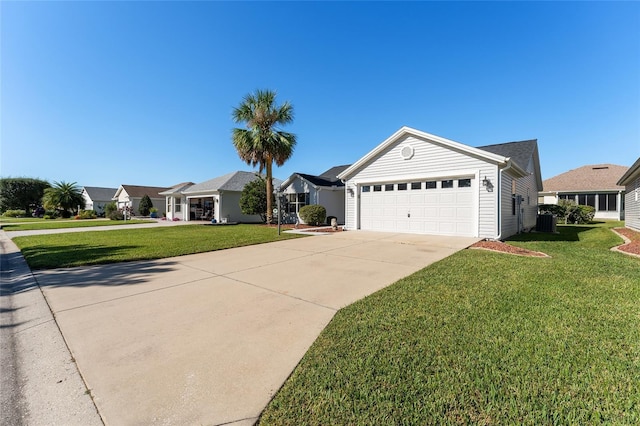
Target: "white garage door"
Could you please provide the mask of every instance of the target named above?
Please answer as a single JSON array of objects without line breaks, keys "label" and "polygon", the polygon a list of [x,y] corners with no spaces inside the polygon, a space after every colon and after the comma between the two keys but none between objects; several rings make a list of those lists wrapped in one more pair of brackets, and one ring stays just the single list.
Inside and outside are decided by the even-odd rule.
[{"label": "white garage door", "polygon": [[385,231],[456,236],[476,236],[474,198],[475,179],[467,177],[460,178],[401,183],[384,183],[361,186],[360,209],[360,228],[364,230]]}]

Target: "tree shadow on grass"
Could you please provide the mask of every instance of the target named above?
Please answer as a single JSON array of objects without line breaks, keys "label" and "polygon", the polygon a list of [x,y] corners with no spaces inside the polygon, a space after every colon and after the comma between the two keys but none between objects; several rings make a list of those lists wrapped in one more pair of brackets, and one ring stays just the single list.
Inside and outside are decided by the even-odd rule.
[{"label": "tree shadow on grass", "polygon": [[85,265],[92,265],[110,263],[121,261],[118,257],[122,255],[124,257],[128,251],[138,248],[137,246],[129,245],[124,245],[115,247],[111,246],[99,246],[88,244],[80,244],[72,246],[64,245],[59,246],[46,244],[47,245],[35,245],[21,249],[22,254],[30,267],[35,270],[40,269],[61,268],[77,266],[80,264]]},{"label": "tree shadow on grass", "polygon": [[548,242],[552,242],[556,241],[563,242],[573,242],[580,241],[580,234],[582,233],[596,228],[596,226],[582,225],[557,225],[557,232],[555,233],[534,232],[517,234],[508,238],[507,241],[528,242],[535,242],[539,241]]}]

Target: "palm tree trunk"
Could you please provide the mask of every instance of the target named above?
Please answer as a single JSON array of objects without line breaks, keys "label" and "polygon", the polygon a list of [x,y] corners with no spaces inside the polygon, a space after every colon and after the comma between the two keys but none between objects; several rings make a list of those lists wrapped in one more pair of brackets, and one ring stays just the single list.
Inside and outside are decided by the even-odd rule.
[{"label": "palm tree trunk", "polygon": [[273,216],[272,207],[272,196],[273,192],[272,171],[272,160],[270,155],[266,162],[266,189],[267,203],[266,201],[267,208],[266,215],[267,221],[266,219],[267,224],[272,224],[272,214]]}]

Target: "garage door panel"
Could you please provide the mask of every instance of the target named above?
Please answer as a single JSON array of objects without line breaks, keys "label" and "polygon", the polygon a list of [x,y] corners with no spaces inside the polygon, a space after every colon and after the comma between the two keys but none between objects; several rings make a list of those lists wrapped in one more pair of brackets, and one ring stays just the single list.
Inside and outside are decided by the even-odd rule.
[{"label": "garage door panel", "polygon": [[381,186],[383,190],[379,192],[374,191],[361,194],[360,207],[361,214],[360,221],[360,229],[430,234],[472,236],[476,234],[475,226],[476,198],[474,194],[477,189],[473,181],[471,187],[458,188],[456,182],[454,188],[440,188],[440,182],[437,188],[426,189],[423,184],[423,189],[408,189],[404,191],[385,191],[386,183],[382,181]]}]

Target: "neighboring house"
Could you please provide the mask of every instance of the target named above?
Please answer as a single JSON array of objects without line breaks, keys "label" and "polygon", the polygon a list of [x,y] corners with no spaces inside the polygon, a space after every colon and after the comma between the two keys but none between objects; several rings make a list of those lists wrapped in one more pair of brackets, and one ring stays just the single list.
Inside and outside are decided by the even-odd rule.
[{"label": "neighboring house", "polygon": [[93,210],[100,215],[104,213],[105,206],[111,202],[117,190],[116,188],[90,187],[85,186],[82,191],[82,195],[85,201],[85,210]]},{"label": "neighboring house", "polygon": [[345,200],[345,193],[344,184],[341,180],[337,178],[337,175],[347,169],[351,165],[343,165],[334,167],[318,175],[312,175],[300,173],[294,173],[286,180],[281,184],[281,191],[284,195],[287,204],[283,207],[284,213],[283,220],[287,223],[294,223],[297,221],[301,221],[298,215],[301,207],[311,204],[315,204],[324,206],[327,212],[327,218],[335,217],[340,224],[344,224]]},{"label": "neighboring house", "polygon": [[621,176],[627,171],[629,167],[609,164],[600,164],[598,165],[588,165],[566,172],[543,181],[543,190],[539,192],[539,203],[544,204],[557,204],[561,199],[571,200],[581,205],[588,205],[595,208],[595,219],[611,219],[620,220],[624,219],[624,205],[623,201],[624,187],[617,183]]},{"label": "neighboring house", "polygon": [[346,229],[353,229],[502,239],[535,226],[537,215],[537,193],[542,187],[537,144],[536,140],[513,142],[476,148],[407,127],[403,127],[347,169],[337,176],[346,182]]},{"label": "neighboring house", "polygon": [[635,162],[622,176],[616,183],[625,187],[625,195],[624,199],[625,211],[625,226],[640,232],[640,157]]},{"label": "neighboring house", "polygon": [[[162,192],[165,197],[165,202],[167,213],[167,219],[191,221],[198,220],[210,220],[214,219],[219,222],[232,222],[255,223],[263,221],[259,215],[246,215],[242,213],[239,203],[242,190],[247,183],[259,178],[259,175],[254,172],[236,171],[198,184],[186,185],[181,188],[175,186]],[[279,179],[274,179],[274,187],[281,183]]]},{"label": "neighboring house", "polygon": [[129,185],[120,185],[112,199],[116,201],[118,209],[121,209],[126,207],[131,209],[134,215],[139,214],[139,204],[144,195],[148,195],[152,202],[154,208],[158,209],[158,215],[161,216],[165,213],[165,197],[159,194],[160,192],[168,190],[170,188],[162,187],[156,187]]},{"label": "neighboring house", "polygon": [[159,195],[165,196],[165,210],[167,219],[172,220],[184,220],[186,214],[188,217],[188,206],[186,198],[182,195],[182,191],[196,184],[192,182],[186,182],[175,185],[167,190],[160,192]]}]

